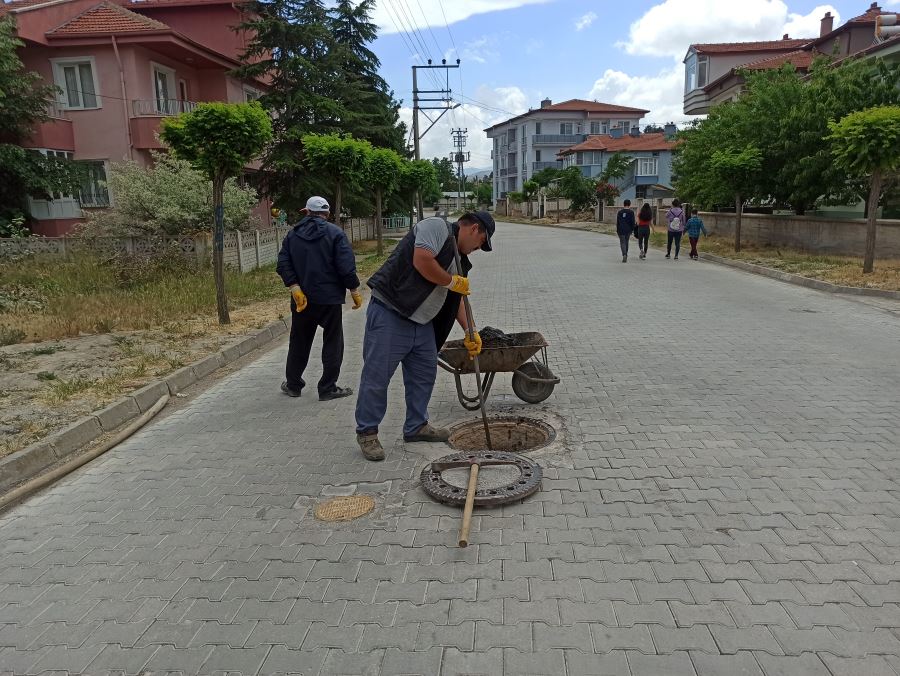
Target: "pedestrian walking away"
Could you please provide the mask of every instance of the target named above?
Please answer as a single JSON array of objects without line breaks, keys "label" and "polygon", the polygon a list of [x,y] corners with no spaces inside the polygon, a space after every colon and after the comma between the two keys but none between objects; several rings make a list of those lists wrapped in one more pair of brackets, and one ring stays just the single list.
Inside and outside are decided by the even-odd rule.
[{"label": "pedestrian walking away", "polygon": [[[364,456],[370,460],[383,460],[385,453],[378,436],[379,427],[386,413],[388,387],[398,365],[402,365],[406,410],[403,434],[405,441],[441,442],[449,438],[448,430],[435,428],[429,422],[428,407],[437,375],[437,353],[449,335],[455,320],[466,332],[464,342],[471,357],[481,353],[481,337],[474,330],[471,339],[462,297],[470,292],[468,275],[471,266],[467,256],[477,250],[490,251],[496,223],[488,212],[465,213],[455,224],[449,225],[442,218],[430,217],[421,221],[404,237],[386,262],[368,281],[373,297],[368,307],[363,346],[363,364],[356,407],[357,441]],[[461,271],[456,268],[453,242],[454,237],[461,257]]]},{"label": "pedestrian walking away", "polygon": [[709,236],[702,221],[698,215],[697,209],[691,209],[691,216],[687,221],[685,225],[685,231],[687,232],[691,248],[690,257],[693,260],[698,260],[699,256],[697,246],[701,232],[705,236]]},{"label": "pedestrian walking away", "polygon": [[678,199],[673,199],[672,206],[666,213],[666,217],[668,225],[667,232],[667,252],[665,258],[670,259],[673,241],[675,245],[675,254],[674,259],[678,261],[683,232],[685,224],[685,214]]},{"label": "pedestrian walking away", "polygon": [[653,213],[650,204],[645,202],[639,211],[637,222],[636,235],[638,240],[640,255],[640,259],[646,259],[650,235],[652,230],[652,223]]},{"label": "pedestrian walking away", "polygon": [[631,201],[627,199],[623,203],[624,207],[617,212],[616,223],[616,228],[620,243],[623,263],[627,262],[627,259],[630,239],[635,232],[636,226],[634,211],[630,207]]},{"label": "pedestrian walking away", "polygon": [[323,371],[318,384],[319,400],[328,400],[349,396],[354,391],[337,385],[343,359],[344,346],[342,318],[342,306],[345,302],[347,289],[351,293],[354,311],[362,306],[354,254],[346,234],[337,226],[327,220],[330,210],[328,202],[323,197],[315,196],[307,200],[306,214],[288,233],[283,241],[276,269],[291,294],[291,327],[284,381],[280,389],[289,396],[299,397],[305,384],[303,375],[308,363],[313,341],[318,327],[323,329],[322,363]]}]

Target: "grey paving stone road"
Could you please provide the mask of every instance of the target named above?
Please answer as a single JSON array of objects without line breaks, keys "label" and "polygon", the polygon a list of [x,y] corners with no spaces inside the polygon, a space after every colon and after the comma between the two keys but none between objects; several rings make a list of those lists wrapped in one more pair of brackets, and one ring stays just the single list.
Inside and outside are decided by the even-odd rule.
[{"label": "grey paving stone road", "polygon": [[[538,457],[546,470],[542,490],[523,503],[476,512],[469,549],[455,547],[460,511],[431,502],[417,486],[417,474],[434,448],[401,442],[402,392],[398,376],[383,434],[390,455],[383,464],[366,463],[354,448],[353,398],[320,404],[313,395],[291,400],[278,391],[285,349],[273,350],[58,484],[0,516],[0,673],[385,674],[883,675],[900,673],[900,317],[880,308],[692,260],[667,261],[655,250],[647,261],[620,262],[614,237],[500,223],[493,253],[474,255],[473,300],[478,322],[511,330],[538,330],[551,341],[550,363],[563,381],[544,404],[529,408],[513,396],[507,375],[498,376],[489,410],[532,414],[559,425],[559,443]],[[310,508],[324,497],[354,493],[375,495],[376,511],[351,523],[316,522]],[[431,412],[436,423],[476,419],[459,406],[450,376],[441,372]],[[357,386],[364,312],[346,313],[345,385]]]}]

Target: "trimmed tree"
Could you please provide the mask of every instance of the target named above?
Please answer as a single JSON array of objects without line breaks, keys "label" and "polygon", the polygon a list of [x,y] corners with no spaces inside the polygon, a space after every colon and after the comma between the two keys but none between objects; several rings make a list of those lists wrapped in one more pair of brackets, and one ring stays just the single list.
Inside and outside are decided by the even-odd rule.
[{"label": "trimmed tree", "polygon": [[838,122],[829,123],[830,134],[828,138],[831,142],[835,164],[852,176],[860,177],[869,176],[869,189],[866,242],[863,273],[873,273],[876,236],[876,215],[885,177],[900,170],[900,106],[880,106],[852,113],[844,117]]},{"label": "trimmed tree", "polygon": [[736,212],[734,248],[737,253],[741,250],[741,232],[743,203],[746,196],[750,194],[759,179],[759,175],[762,165],[762,157],[760,152],[755,146],[747,146],[740,151],[730,148],[714,151],[709,162],[710,167],[717,185],[724,191],[730,190],[733,196]]},{"label": "trimmed tree", "polygon": [[532,201],[537,194],[540,186],[535,180],[527,180],[523,182],[522,189],[522,193],[527,205],[528,216],[533,217],[532,208]]},{"label": "trimmed tree", "polygon": [[340,226],[343,190],[348,183],[356,183],[363,175],[369,154],[372,150],[371,144],[367,141],[356,139],[348,135],[334,134],[307,134],[302,137],[303,149],[306,163],[310,170],[330,180],[334,186],[334,198],[333,202],[335,222]]},{"label": "trimmed tree", "polygon": [[224,276],[224,217],[223,194],[227,178],[240,175],[244,167],[261,153],[272,136],[271,121],[259,103],[254,101],[249,103],[201,103],[191,112],[163,120],[160,136],[176,155],[188,161],[212,181],[213,206],[214,212],[213,263],[216,288],[218,318],[221,325],[230,323]]},{"label": "trimmed tree", "polygon": [[376,220],[377,254],[383,256],[382,219],[382,207],[384,195],[394,189],[399,183],[401,172],[401,157],[393,151],[385,148],[376,148],[370,152],[367,159],[366,176],[368,181],[375,190],[376,206],[375,216]]},{"label": "trimmed tree", "polygon": [[403,160],[401,164],[399,191],[406,204],[412,217],[411,224],[415,224],[415,197],[417,193],[421,195],[424,203],[436,203],[440,198],[440,192],[435,168],[431,161],[425,160]]}]

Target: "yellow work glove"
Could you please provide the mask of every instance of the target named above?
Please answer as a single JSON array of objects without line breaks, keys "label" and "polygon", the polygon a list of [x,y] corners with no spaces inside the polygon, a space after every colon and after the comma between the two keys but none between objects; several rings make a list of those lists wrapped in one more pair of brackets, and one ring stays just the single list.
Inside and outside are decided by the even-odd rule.
[{"label": "yellow work glove", "polygon": [[473,331],[470,339],[468,331],[465,335],[464,340],[464,344],[468,352],[471,360],[482,352],[482,341],[478,331]]},{"label": "yellow work glove", "polygon": [[290,291],[296,306],[296,312],[299,313],[306,309],[308,300],[298,284],[290,287]]},{"label": "yellow work glove", "polygon": [[466,296],[470,294],[469,282],[468,278],[458,275],[452,275],[451,282],[446,286],[449,290]]},{"label": "yellow work glove", "polygon": [[354,310],[358,309],[362,306],[363,302],[362,296],[359,292],[355,290],[351,290],[350,294],[352,299],[354,303],[352,307]]}]

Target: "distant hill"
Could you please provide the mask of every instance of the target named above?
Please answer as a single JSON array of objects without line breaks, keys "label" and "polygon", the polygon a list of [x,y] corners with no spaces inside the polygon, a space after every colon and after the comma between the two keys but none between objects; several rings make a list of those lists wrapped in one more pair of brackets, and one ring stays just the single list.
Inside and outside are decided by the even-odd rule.
[{"label": "distant hill", "polygon": [[492,167],[482,168],[474,168],[474,167],[466,170],[465,175],[469,178],[481,178],[488,175],[492,173],[493,170]]}]

